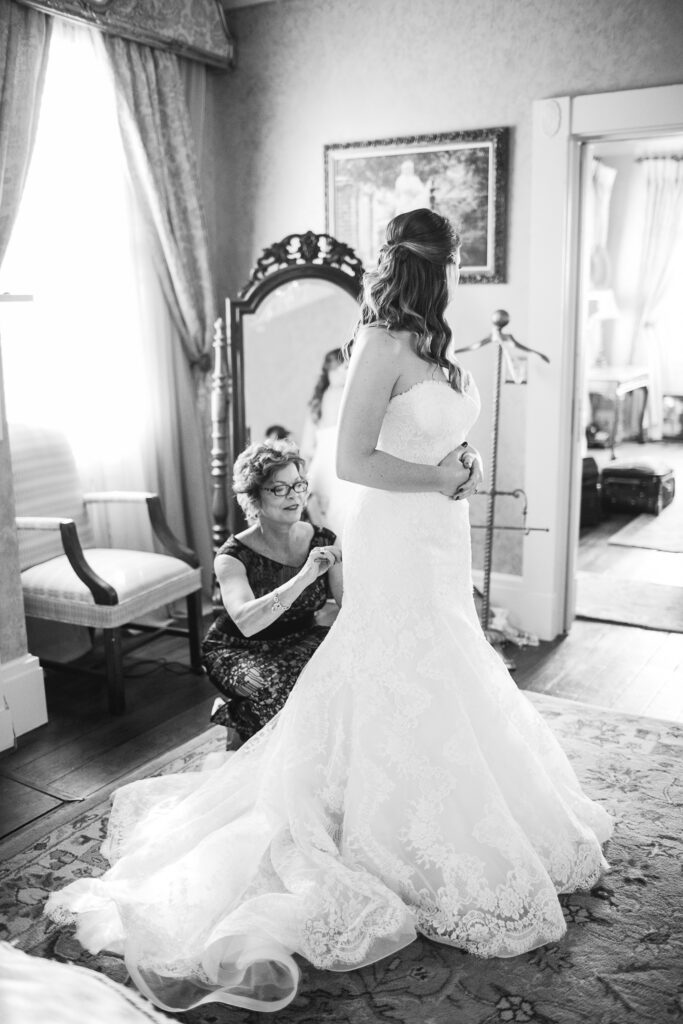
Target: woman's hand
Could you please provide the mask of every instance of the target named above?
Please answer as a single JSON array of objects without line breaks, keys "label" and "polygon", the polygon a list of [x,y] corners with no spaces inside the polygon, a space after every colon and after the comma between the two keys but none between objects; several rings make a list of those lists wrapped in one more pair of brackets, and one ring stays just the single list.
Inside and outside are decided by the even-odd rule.
[{"label": "woman's hand", "polygon": [[341,548],[336,545],[326,545],[312,548],[300,572],[303,577],[310,578],[310,583],[326,573],[331,566],[342,562],[342,555]]},{"label": "woman's hand", "polygon": [[438,465],[446,471],[444,483],[440,489],[441,493],[445,495],[449,498],[455,498],[460,488],[464,486],[469,479],[470,471],[460,462],[460,457],[465,449],[459,448],[450,452]]},{"label": "woman's hand", "polygon": [[483,465],[479,452],[469,444],[462,444],[452,451],[438,464],[449,471],[446,485],[440,492],[455,500],[469,497],[478,491],[483,482]]},{"label": "woman's hand", "polygon": [[455,499],[466,498],[477,492],[482,486],[484,482],[483,475],[483,464],[481,456],[478,450],[469,445],[465,445],[460,460],[464,467],[469,470],[469,476],[467,482],[456,492]]}]

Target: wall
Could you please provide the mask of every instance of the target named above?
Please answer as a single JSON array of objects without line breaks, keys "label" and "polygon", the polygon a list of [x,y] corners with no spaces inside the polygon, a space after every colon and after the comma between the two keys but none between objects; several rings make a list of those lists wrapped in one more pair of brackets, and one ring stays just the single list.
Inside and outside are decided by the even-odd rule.
[{"label": "wall", "polygon": [[[647,5],[633,0],[576,0],[570,6],[561,0],[420,0],[290,0],[229,11],[230,26],[237,39],[237,68],[227,76],[211,76],[208,106],[215,177],[208,209],[219,289],[231,295],[247,280],[252,263],[264,245],[295,230],[324,230],[323,145],[329,143],[503,125],[512,125],[507,285],[462,285],[451,317],[461,344],[470,344],[488,333],[492,310],[502,307],[510,311],[513,334],[525,341],[529,316],[531,105],[534,99],[672,83],[683,80],[680,56],[683,43],[683,6],[675,0],[652,0]],[[506,485],[524,483],[520,434],[524,433],[525,395],[516,393],[506,416],[499,457]],[[487,450],[492,365],[476,370],[484,405],[480,424],[470,439]],[[497,569],[517,573],[520,545],[513,539],[501,537]]]},{"label": "wall", "polygon": [[7,424],[4,410],[2,365],[0,360],[0,480],[4,481],[0,492],[0,563],[2,570],[0,577],[0,663],[10,662],[26,653],[26,634],[19,571],[19,559],[17,538],[14,519],[15,515],[14,494],[11,484],[11,468]]},{"label": "wall", "polygon": [[524,327],[527,276],[531,102],[543,96],[597,92],[676,82],[682,80],[683,6],[676,0],[573,0],[476,0],[326,0],[286,0],[229,11],[229,24],[238,41],[236,70],[209,78],[209,107],[217,179],[210,214],[219,285],[229,295],[245,282],[254,257],[270,241],[300,228],[324,229],[323,144],[328,143],[502,125],[513,125],[509,286],[463,286],[461,298],[462,325],[488,323],[488,310],[512,298],[520,332]]},{"label": "wall", "polygon": [[21,589],[19,556],[15,521],[15,507],[6,417],[4,409],[4,390],[1,357],[0,359],[0,482],[0,594],[0,752],[12,746],[16,737],[45,723],[47,716],[43,676],[37,659],[27,652],[23,599]]}]

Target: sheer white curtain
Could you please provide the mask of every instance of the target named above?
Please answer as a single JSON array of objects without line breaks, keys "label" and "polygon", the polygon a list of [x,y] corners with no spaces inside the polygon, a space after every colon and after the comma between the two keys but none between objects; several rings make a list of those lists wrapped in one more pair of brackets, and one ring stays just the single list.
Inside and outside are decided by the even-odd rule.
[{"label": "sheer white curtain", "polygon": [[[118,126],[116,101],[98,33],[56,18],[34,153],[21,207],[0,273],[0,289],[34,294],[33,304],[4,305],[2,335],[9,419],[51,424],[65,431],[70,438],[86,488],[158,489],[159,479],[153,456],[157,425],[150,396],[160,378],[155,355],[159,341],[168,335],[168,314],[130,182]],[[152,548],[150,528],[127,507],[113,527],[115,543]]]},{"label": "sheer white curtain", "polygon": [[641,162],[645,193],[645,209],[635,326],[631,354],[631,363],[648,365],[650,373],[650,388],[648,400],[650,438],[656,440],[662,437],[662,403],[666,346],[676,342],[664,338],[660,316],[661,306],[673,281],[674,257],[680,236],[683,213],[683,161],[679,156],[644,157]]},{"label": "sheer white curtain", "polygon": [[671,257],[668,283],[659,306],[657,316],[657,327],[663,342],[662,388],[665,395],[683,396],[683,342],[681,335],[680,281],[683,281],[683,208],[680,213],[677,238]]},{"label": "sheer white curtain", "polygon": [[[609,313],[614,309],[615,314],[611,261],[608,247],[611,204],[617,170],[599,158],[593,156],[590,167],[590,185],[586,193],[586,223],[590,239],[590,257],[587,295],[586,322],[587,368],[613,361],[606,344],[605,328]],[[591,418],[589,397],[586,391],[585,402],[587,421]]]}]

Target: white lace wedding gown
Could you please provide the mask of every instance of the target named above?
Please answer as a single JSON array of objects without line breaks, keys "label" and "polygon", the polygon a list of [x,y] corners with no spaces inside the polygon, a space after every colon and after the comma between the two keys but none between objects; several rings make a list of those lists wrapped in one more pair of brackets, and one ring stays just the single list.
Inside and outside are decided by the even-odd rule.
[{"label": "white lace wedding gown", "polygon": [[[101,878],[79,880],[51,897],[46,911],[59,921],[77,919],[79,940],[93,952],[103,948],[122,951],[136,985],[162,1008],[176,1010],[214,1000],[260,1010],[277,1010],[294,998],[299,972],[293,953],[326,970],[351,970],[396,952],[420,934],[484,957],[511,957],[560,938],[566,929],[557,893],[592,886],[607,866],[600,848],[612,830],[609,814],[583,794],[574,773],[551,731],[517,687],[482,633],[473,605],[467,503],[432,493],[397,493],[359,487],[344,532],[345,601],[333,628],[304,671],[279,715],[219,768],[136,782],[117,791],[106,852],[114,866]],[[435,463],[463,440],[480,410],[476,390],[462,396],[438,381],[419,384],[390,401],[380,436],[381,449],[413,462]]]}]

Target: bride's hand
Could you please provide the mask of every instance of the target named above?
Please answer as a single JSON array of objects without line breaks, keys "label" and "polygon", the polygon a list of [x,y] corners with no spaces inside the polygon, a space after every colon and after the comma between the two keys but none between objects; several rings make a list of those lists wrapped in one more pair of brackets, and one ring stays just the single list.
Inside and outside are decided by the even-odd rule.
[{"label": "bride's hand", "polygon": [[460,460],[463,453],[466,449],[462,447],[455,449],[442,459],[439,465],[445,472],[445,479],[440,491],[449,498],[455,498],[458,494],[460,488],[466,485],[470,476],[470,471],[464,466]]},{"label": "bride's hand", "polygon": [[463,498],[467,498],[476,493],[483,486],[483,466],[481,458],[478,452],[468,446],[465,454],[461,457],[461,461],[464,467],[469,470],[469,476],[465,484],[460,487],[454,496],[456,500]]},{"label": "bride's hand", "polygon": [[466,498],[477,492],[483,483],[483,465],[479,452],[469,444],[464,444],[459,446],[447,455],[439,465],[463,471],[458,473],[459,480],[454,490],[448,491],[444,489],[441,492],[456,500]]}]

